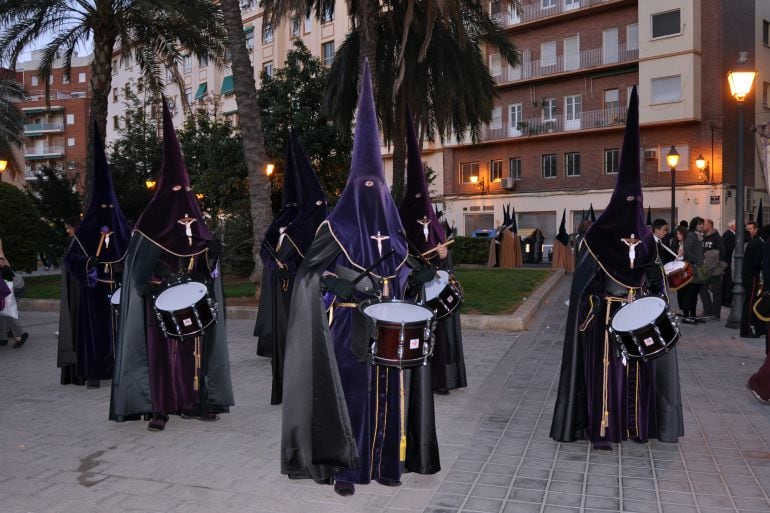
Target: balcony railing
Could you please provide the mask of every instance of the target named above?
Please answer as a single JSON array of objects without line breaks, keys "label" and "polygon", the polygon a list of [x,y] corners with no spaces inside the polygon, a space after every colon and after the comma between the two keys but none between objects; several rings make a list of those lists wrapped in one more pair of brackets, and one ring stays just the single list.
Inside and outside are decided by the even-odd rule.
[{"label": "balcony railing", "polygon": [[541,59],[536,59],[523,62],[520,66],[512,67],[507,65],[501,66],[499,70],[490,70],[497,85],[557,74],[588,69],[615,64],[636,61],[638,57],[638,48],[628,49],[624,43],[614,46],[584,50],[574,55],[561,55],[557,57],[556,62],[543,64]]},{"label": "balcony railing", "polygon": [[[618,126],[624,125],[626,120],[626,111],[619,108],[608,108],[606,109],[579,112],[567,119],[562,115],[557,115],[553,119],[531,118],[518,122],[515,126],[499,127],[486,126],[482,128],[479,142],[485,142],[513,138],[555,133],[560,133],[599,128]],[[459,144],[470,143],[467,138]]]},{"label": "balcony railing", "polygon": [[64,156],[65,152],[65,148],[62,146],[43,146],[41,147],[33,147],[25,148],[24,154],[26,159],[33,159],[54,158]]},{"label": "balcony railing", "polygon": [[35,123],[33,124],[24,124],[24,133],[27,134],[35,133],[54,132],[60,132],[64,130],[64,123]]},{"label": "balcony railing", "polygon": [[517,13],[508,3],[508,8],[501,12],[492,14],[492,18],[504,27],[509,27],[525,23],[568,12],[573,12],[580,9],[586,9],[597,5],[610,3],[617,0],[555,0],[544,2],[549,7],[543,7],[544,3],[540,0],[523,6]]}]

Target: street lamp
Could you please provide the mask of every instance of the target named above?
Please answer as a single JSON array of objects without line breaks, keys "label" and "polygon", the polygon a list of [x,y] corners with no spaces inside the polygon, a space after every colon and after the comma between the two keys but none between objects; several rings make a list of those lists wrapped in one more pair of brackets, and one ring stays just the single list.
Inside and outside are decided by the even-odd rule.
[{"label": "street lamp", "polygon": [[737,125],[738,129],[737,142],[736,193],[735,197],[736,213],[736,243],[734,256],[735,260],[733,271],[734,286],[732,292],[732,298],[731,311],[726,323],[727,328],[740,328],[741,318],[744,302],[745,290],[742,281],[742,267],[744,255],[744,147],[744,102],[751,90],[756,75],[756,71],[748,65],[748,52],[739,52],[738,64],[735,68],[729,71],[727,76],[731,94],[737,102]]},{"label": "street lamp", "polygon": [[145,182],[146,187],[147,189],[151,189],[155,188],[157,182],[156,181],[151,179],[147,179]]},{"label": "street lamp", "polygon": [[266,175],[269,177],[273,174],[275,166],[274,164],[270,163],[269,162],[266,166]]},{"label": "street lamp", "polygon": [[675,219],[676,205],[675,195],[676,183],[676,166],[678,163],[679,155],[675,147],[672,145],[666,156],[667,163],[670,169],[671,177],[671,225],[672,229],[676,227]]},{"label": "street lamp", "polygon": [[707,163],[702,154],[699,154],[695,161],[696,167],[699,171],[701,175],[708,183],[709,179],[707,168]]},{"label": "street lamp", "polygon": [[0,159],[0,173],[4,172],[7,168],[8,162],[9,161]]},{"label": "street lamp", "polygon": [[485,194],[486,190],[484,178],[477,175],[471,175],[470,178],[470,182],[478,189],[479,189],[481,194]]}]

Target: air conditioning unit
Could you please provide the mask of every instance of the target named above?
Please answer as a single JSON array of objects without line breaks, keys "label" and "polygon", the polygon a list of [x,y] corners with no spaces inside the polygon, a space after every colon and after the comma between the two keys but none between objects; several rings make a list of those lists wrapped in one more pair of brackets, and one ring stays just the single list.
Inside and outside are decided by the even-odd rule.
[{"label": "air conditioning unit", "polygon": [[645,149],[643,153],[644,160],[645,159],[657,159],[657,149],[653,148],[651,149]]},{"label": "air conditioning unit", "polygon": [[501,186],[506,189],[512,190],[515,188],[516,180],[513,180],[515,179],[511,177],[501,178]]}]

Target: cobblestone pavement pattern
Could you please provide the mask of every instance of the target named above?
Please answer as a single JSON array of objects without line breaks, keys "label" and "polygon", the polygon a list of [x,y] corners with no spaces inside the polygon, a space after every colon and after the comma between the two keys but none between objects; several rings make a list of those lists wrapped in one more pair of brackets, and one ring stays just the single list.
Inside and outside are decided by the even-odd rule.
[{"label": "cobblestone pavement pattern", "polygon": [[279,474],[280,407],[270,406],[270,362],[256,356],[251,321],[231,321],[228,325],[236,407],[215,424],[173,417],[164,433],[148,433],[145,422],[112,423],[107,420],[109,385],[96,390],[59,385],[55,366],[57,314],[25,311],[21,319],[32,335],[23,349],[0,348],[0,513],[35,512],[314,513],[318,512],[447,513],[472,512],[528,513],[620,511],[670,513],[714,513],[770,511],[770,406],[755,401],[743,385],[764,358],[764,340],[740,339],[720,321],[684,327],[679,352],[687,435],[677,444],[626,442],[609,453],[594,453],[585,442],[557,445],[548,435],[557,385],[570,276],[564,278],[537,314],[529,331],[517,333],[467,331],[464,335],[470,387],[435,399],[443,470],[434,476],[405,475],[402,487],[360,486],[353,497],[339,498],[330,488],[307,481],[291,481]]}]

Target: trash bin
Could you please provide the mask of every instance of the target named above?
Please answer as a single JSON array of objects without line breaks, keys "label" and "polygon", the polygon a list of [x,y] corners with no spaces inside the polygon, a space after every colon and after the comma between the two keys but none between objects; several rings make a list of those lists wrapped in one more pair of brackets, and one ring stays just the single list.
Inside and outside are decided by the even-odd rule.
[{"label": "trash bin", "polygon": [[521,238],[522,252],[522,257],[523,263],[541,263],[543,259],[543,247],[544,237],[542,232],[536,228],[518,228],[518,234]]},{"label": "trash bin", "polygon": [[495,236],[496,230],[490,229],[478,229],[474,231],[473,231],[471,236],[475,238],[487,238]]}]

